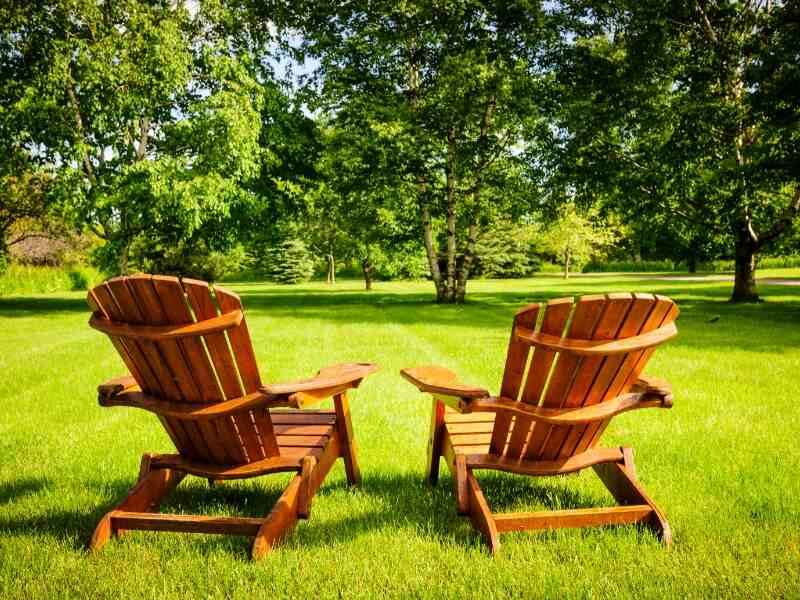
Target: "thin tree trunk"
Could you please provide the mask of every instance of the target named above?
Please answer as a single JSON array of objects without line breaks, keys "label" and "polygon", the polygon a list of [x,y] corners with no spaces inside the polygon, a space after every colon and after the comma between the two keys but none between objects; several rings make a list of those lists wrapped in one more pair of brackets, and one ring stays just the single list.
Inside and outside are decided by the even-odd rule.
[{"label": "thin tree trunk", "polygon": [[418,184],[422,189],[420,193],[421,199],[420,212],[423,229],[423,239],[432,280],[433,280],[437,294],[437,303],[442,303],[443,289],[441,273],[438,260],[438,252],[434,241],[431,217],[429,207],[424,196],[424,188],[425,184],[424,180],[420,178]]},{"label": "thin tree trunk", "polygon": [[566,248],[564,256],[564,272],[563,276],[565,280],[569,278],[569,272],[571,256],[571,250]]},{"label": "thin tree trunk", "polygon": [[128,241],[124,241],[122,246],[118,258],[118,266],[119,274],[124,276],[128,274],[129,264],[129,256],[130,242]]},{"label": "thin tree trunk", "polygon": [[465,248],[462,263],[458,278],[458,284],[456,289],[455,300],[456,303],[463,303],[465,299],[467,282],[471,273],[472,264],[474,260],[475,248],[479,231],[477,223],[474,222],[469,224],[467,242]]},{"label": "thin tree trunk", "polygon": [[361,261],[361,262],[365,285],[365,291],[372,291],[372,266],[371,262],[368,258]]},{"label": "thin tree trunk", "polygon": [[332,253],[328,253],[327,258],[328,266],[326,278],[326,283],[332,285],[336,283],[335,268],[335,261],[334,257]]},{"label": "thin tree trunk", "polygon": [[740,226],[736,239],[735,272],[734,287],[731,302],[760,302],[755,279],[756,264],[755,260],[759,248],[758,241],[754,236],[748,218]]}]

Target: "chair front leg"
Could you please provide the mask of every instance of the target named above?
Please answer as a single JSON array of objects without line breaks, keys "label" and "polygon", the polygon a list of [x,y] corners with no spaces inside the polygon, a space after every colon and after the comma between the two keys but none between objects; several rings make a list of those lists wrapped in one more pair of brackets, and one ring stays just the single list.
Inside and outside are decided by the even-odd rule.
[{"label": "chair front leg", "polygon": [[336,426],[339,439],[341,445],[340,449],[345,465],[348,482],[351,485],[356,485],[360,483],[361,479],[360,469],[357,460],[357,447],[351,420],[349,405],[349,401],[345,392],[334,395],[334,404],[336,415]]},{"label": "chair front leg", "polygon": [[440,461],[444,434],[444,427],[445,405],[434,397],[432,408],[432,417],[427,449],[426,479],[432,485],[436,485],[438,481]]}]

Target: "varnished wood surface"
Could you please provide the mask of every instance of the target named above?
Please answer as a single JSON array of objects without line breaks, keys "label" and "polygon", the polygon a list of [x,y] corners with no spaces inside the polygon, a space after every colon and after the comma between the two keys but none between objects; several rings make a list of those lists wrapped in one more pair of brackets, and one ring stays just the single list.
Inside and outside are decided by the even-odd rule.
[{"label": "varnished wood surface", "polygon": [[[483,389],[460,384],[454,372],[435,365],[402,370],[401,375],[435,398],[428,452],[428,478],[442,455],[453,473],[458,513],[467,513],[494,553],[499,546],[497,534],[504,531],[548,528],[643,523],[655,531],[669,547],[672,535],[663,514],[637,483],[631,449],[596,447],[608,423],[619,413],[644,408],[672,406],[672,387],[665,381],[641,374],[657,346],[675,337],[678,309],[670,298],[649,294],[612,293],[562,299],[526,306],[515,314],[499,397],[492,397]],[[550,476],[580,471],[592,467],[621,506],[499,515],[492,515],[472,471],[499,470],[530,476]]]},{"label": "varnished wood surface", "polygon": [[[131,374],[102,383],[97,390],[102,406],[125,406],[155,412],[179,453],[143,456],[139,480],[126,498],[99,521],[89,546],[96,551],[110,539],[128,529],[227,534],[253,536],[252,558],[264,557],[291,529],[299,518],[308,518],[313,497],[338,457],[344,460],[350,483],[360,481],[354,432],[345,391],[355,387],[378,367],[368,363],[348,363],[322,368],[315,377],[282,384],[262,384],[240,299],[236,294],[197,280],[161,276],[139,275],[112,279],[90,290],[88,300],[93,316],[90,325],[106,333]],[[287,471],[297,473],[272,510],[261,519],[184,515],[164,515],[156,512],[160,503],[188,473],[215,482]],[[277,407],[304,406],[335,396],[335,410],[285,410]]]}]

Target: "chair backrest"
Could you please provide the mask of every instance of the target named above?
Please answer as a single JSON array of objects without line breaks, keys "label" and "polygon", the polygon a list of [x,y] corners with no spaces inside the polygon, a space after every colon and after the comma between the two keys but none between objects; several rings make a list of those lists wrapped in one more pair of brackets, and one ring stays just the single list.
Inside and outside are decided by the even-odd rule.
[{"label": "chair backrest", "polygon": [[[515,315],[500,396],[548,408],[581,407],[605,402],[629,391],[640,375],[656,346],[627,352],[582,354],[555,350],[554,346],[568,347],[570,341],[619,340],[647,333],[670,325],[678,316],[678,308],[670,298],[648,294],[611,293],[611,294],[555,299],[542,306],[535,304],[522,309]],[[523,457],[532,460],[560,460],[592,448],[598,441],[610,419],[579,425],[553,425],[501,412],[496,417],[489,452],[511,458]],[[560,340],[559,344],[544,346],[531,344],[530,339],[535,337]]]},{"label": "chair backrest", "polygon": [[[236,294],[219,287],[212,288],[204,281],[141,274],[128,277],[117,277],[95,287],[87,295],[92,311],[120,326],[120,334],[109,334],[110,339],[143,392],[165,400],[190,403],[214,403],[241,397],[257,391],[261,383],[248,329],[243,314],[238,325],[199,336],[152,340],[137,334],[151,326],[179,325],[203,322],[242,310],[240,299]],[[231,416],[201,421],[164,417],[160,419],[179,452],[189,458],[209,463],[230,465],[254,462],[279,453],[269,411],[263,408],[242,411]]]}]

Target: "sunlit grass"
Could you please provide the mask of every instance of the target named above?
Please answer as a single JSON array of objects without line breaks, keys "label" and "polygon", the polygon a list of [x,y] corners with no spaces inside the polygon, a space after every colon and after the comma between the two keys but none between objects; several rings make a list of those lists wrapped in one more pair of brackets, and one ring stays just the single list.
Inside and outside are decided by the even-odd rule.
[{"label": "sunlit grass", "polygon": [[[111,543],[98,555],[88,555],[84,547],[98,518],[132,486],[143,451],[169,451],[169,442],[153,415],[126,409],[103,409],[94,401],[96,383],[124,372],[108,340],[87,327],[88,313],[81,293],[1,298],[0,308],[0,597],[235,597],[384,595],[442,597],[505,596],[792,597],[800,594],[800,490],[795,466],[800,462],[798,388],[800,368],[800,288],[762,284],[765,304],[740,306],[728,304],[730,282],[699,283],[601,275],[564,280],[554,276],[515,281],[477,281],[470,283],[468,304],[459,307],[435,306],[430,283],[377,283],[372,293],[363,292],[359,281],[286,287],[258,284],[229,284],[242,295],[264,379],[275,381],[309,375],[325,364],[353,360],[378,362],[382,369],[355,393],[352,406],[364,483],[354,491],[346,487],[343,466],[336,466],[316,497],[311,520],[301,523],[285,545],[261,563],[250,563],[247,538],[136,533]],[[617,418],[606,434],[605,444],[634,446],[640,479],[668,516],[675,535],[675,550],[666,553],[648,532],[629,528],[504,535],[500,555],[490,559],[468,523],[457,516],[449,475],[433,490],[421,484],[430,402],[397,375],[400,367],[436,362],[458,371],[464,380],[498,390],[511,316],[520,305],[559,296],[617,290],[651,291],[671,295],[681,306],[680,337],[656,353],[647,372],[670,379],[676,391],[674,409],[633,412]],[[480,475],[491,504],[499,511],[578,507],[612,503],[590,471],[580,476],[535,480],[500,474]],[[264,515],[280,492],[285,474],[209,489],[203,480],[193,479],[179,487],[166,511]],[[777,276],[800,275],[782,269]]]}]

